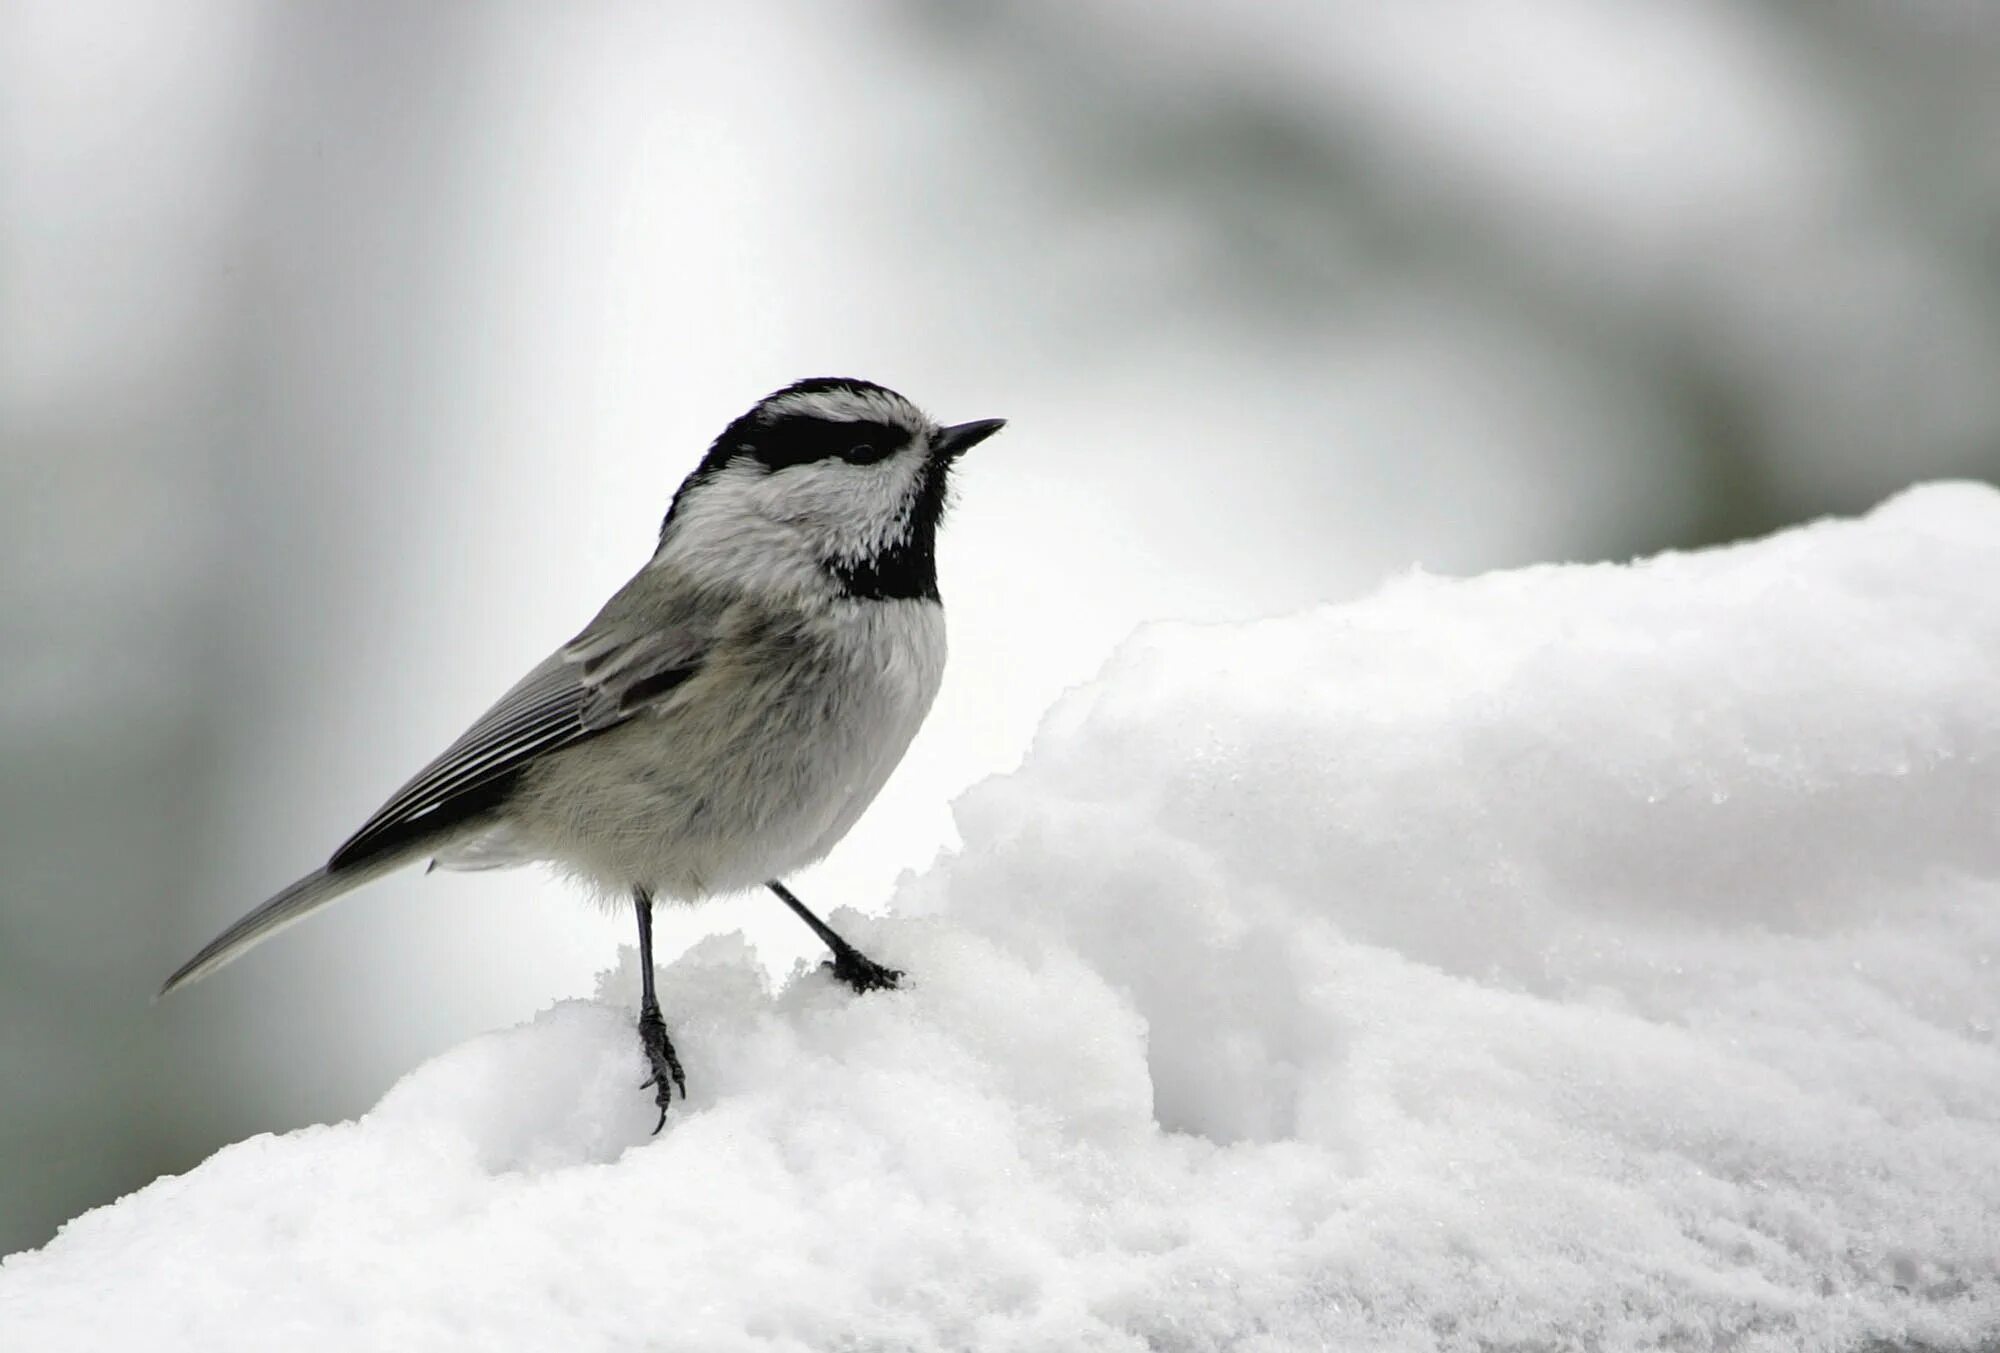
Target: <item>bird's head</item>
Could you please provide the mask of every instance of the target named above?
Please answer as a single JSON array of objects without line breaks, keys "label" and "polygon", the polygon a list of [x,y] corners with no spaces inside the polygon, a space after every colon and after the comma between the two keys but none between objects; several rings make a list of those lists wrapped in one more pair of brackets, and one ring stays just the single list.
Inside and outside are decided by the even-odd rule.
[{"label": "bird's head", "polygon": [[1004,426],[996,419],[940,427],[898,393],[863,380],[815,377],[768,395],[726,428],[677,492],[661,530],[657,560],[718,583],[794,588],[826,587],[842,595],[872,599],[936,599],[935,534],[946,504],[949,471],[957,456]]}]

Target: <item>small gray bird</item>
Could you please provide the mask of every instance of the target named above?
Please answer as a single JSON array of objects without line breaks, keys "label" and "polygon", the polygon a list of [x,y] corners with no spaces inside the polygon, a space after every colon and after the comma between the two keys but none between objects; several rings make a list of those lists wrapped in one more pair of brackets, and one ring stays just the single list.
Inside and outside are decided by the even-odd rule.
[{"label": "small gray bird", "polygon": [[781,880],[824,857],[858,819],[900,760],[937,694],[947,650],[934,547],[954,459],[1004,426],[998,418],[940,427],[896,392],[858,379],[805,379],[767,397],[727,427],[674,495],[651,559],[574,639],[530,672],[332,854],[330,861],[231,925],[167,980],[161,995],[199,979],[353,888],[425,857],[441,868],[486,869],[544,860],[635,905],[644,985],[638,1026],[663,1127],[675,1088],[686,1096],[684,1076],[656,1000],[651,945],[652,904],[659,898],[688,902],[764,884],[832,949],[834,974],[858,992],[894,986],[901,974],[869,960],[810,911]]}]

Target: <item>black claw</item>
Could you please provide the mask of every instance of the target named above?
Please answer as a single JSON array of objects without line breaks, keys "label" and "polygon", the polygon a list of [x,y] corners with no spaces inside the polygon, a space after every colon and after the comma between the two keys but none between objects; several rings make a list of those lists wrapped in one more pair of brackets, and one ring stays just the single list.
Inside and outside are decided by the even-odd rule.
[{"label": "black claw", "polygon": [[872,991],[897,989],[904,972],[877,963],[851,948],[837,953],[833,962],[822,966],[830,969],[835,977],[859,995]]},{"label": "black claw", "polygon": [[782,883],[774,880],[767,883],[767,888],[812,929],[834,954],[833,960],[828,965],[836,978],[858,993],[896,988],[903,973],[876,963],[862,954],[811,911]]},{"label": "black claw", "polygon": [[687,1097],[684,1072],[665,1028],[664,1020],[656,1007],[642,1008],[638,1024],[640,1039],[652,1073],[639,1088],[655,1088],[655,1101],[661,1115],[652,1133],[656,1136],[663,1127],[676,1089],[684,1102]]}]

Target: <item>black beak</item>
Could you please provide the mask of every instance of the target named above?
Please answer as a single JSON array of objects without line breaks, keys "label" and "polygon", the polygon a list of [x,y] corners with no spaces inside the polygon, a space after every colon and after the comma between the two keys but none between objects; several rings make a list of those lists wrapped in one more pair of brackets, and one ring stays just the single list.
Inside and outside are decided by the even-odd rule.
[{"label": "black beak", "polygon": [[932,446],[933,454],[948,457],[956,457],[1006,426],[1004,419],[987,419],[963,423],[942,428],[934,436]]}]

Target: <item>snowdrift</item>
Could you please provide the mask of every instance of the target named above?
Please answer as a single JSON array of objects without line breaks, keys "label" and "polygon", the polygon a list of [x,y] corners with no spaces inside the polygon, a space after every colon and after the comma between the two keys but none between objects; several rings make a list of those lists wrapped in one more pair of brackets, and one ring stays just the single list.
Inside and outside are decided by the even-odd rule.
[{"label": "snowdrift", "polygon": [[694,1097],[657,1139],[630,1026],[638,985],[630,954],[596,991],[419,1067],[359,1121],[248,1141],[70,1224],[49,1246],[0,1267],[0,1345],[10,1349],[1338,1349],[1967,1347],[2000,1332],[2000,492],[1947,484],[1909,492],[1858,522],[1821,523],[1741,547],[1617,566],[1545,567],[1460,581],[1411,576],[1358,603],[1252,625],[1149,627],[1049,716],[1025,765],[959,802],[963,850],[900,887],[888,919],[842,918],[859,943],[913,975],[906,991],[855,999],[814,971],[772,990],[740,938],[711,938],[662,971],[664,996]]}]

